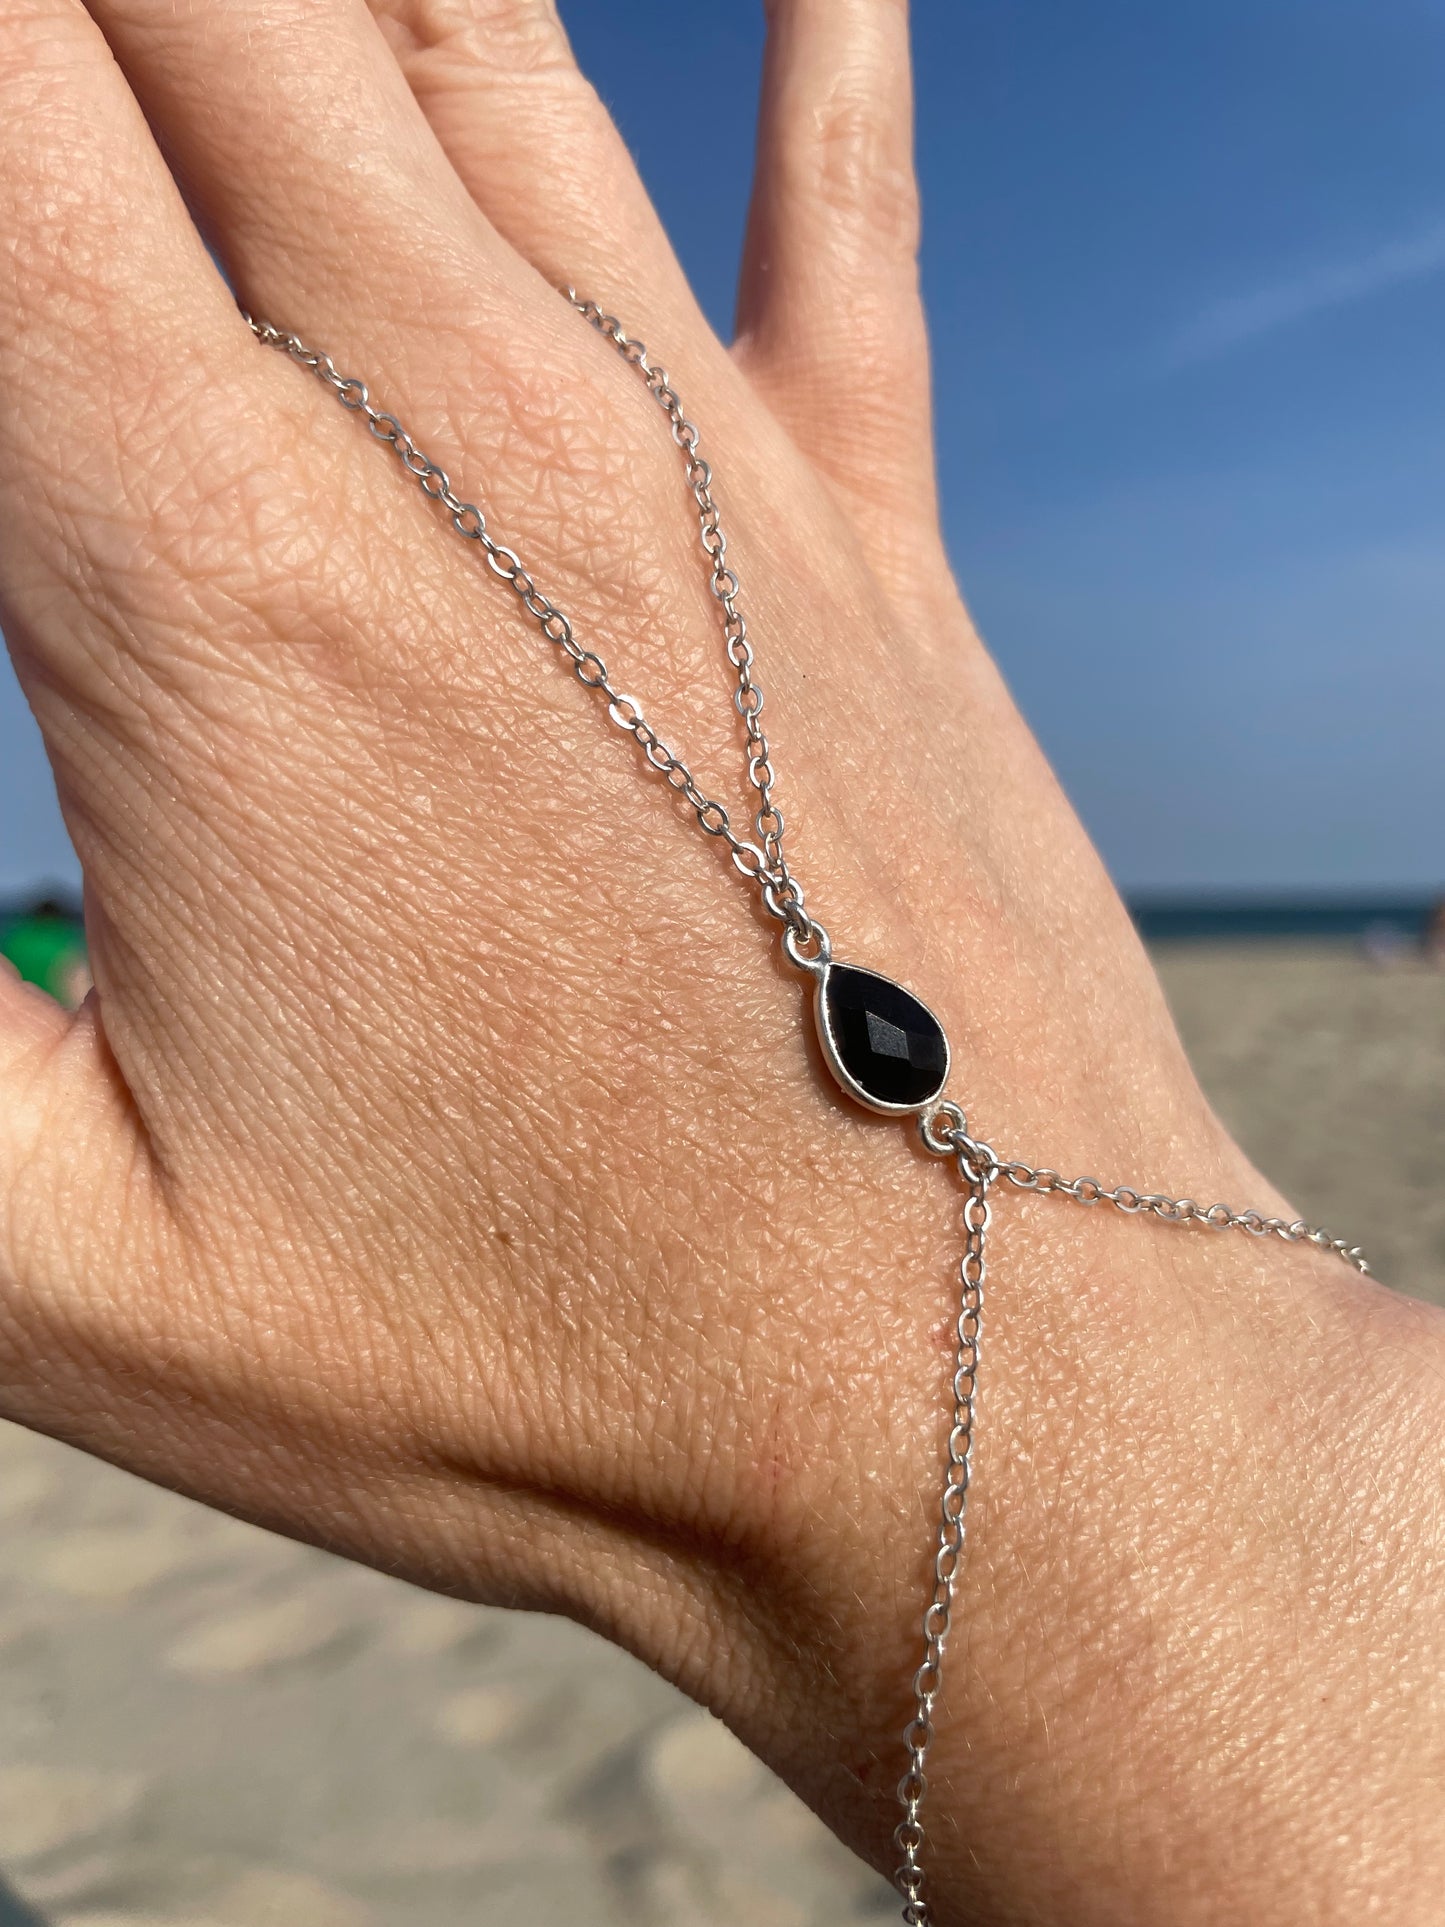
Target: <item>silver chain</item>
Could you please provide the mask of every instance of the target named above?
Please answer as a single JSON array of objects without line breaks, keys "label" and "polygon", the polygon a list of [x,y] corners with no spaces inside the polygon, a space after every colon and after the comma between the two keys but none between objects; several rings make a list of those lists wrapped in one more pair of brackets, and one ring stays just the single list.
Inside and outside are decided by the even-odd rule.
[{"label": "silver chain", "polygon": [[[647,763],[690,805],[704,834],[723,840],[739,873],[758,888],[768,913],[784,924],[784,950],[798,967],[813,970],[831,954],[826,930],[810,916],[783,852],[784,820],[774,794],[775,775],[761,718],[763,695],[715,498],[710,465],[700,455],[698,430],[687,418],[665,370],[601,308],[566,289],[566,299],[639,373],[668,419],[698,511],[701,545],[709,561],[709,586],[722,611],[725,652],[737,675],[732,701],[742,721],[748,782],[756,793],[755,842],[738,834],[725,807],[702,789],[685,761],[660,739],[635,699],[617,689],[601,657],[577,641],[570,621],[539,587],[514,551],[494,540],[479,507],[456,496],[445,470],[428,458],[394,415],[375,408],[364,381],[340,375],[330,357],[269,323],[244,316],[256,337],[311,371],[393,451],[427,496],[443,505],[458,535],[478,543],[492,572],[510,586],[544,635],[566,657],[579,681],[605,701],[610,721],[635,739]],[[1226,1229],[1317,1246],[1367,1273],[1363,1252],[1318,1226],[1119,1186],[1108,1188],[1092,1177],[1066,1179],[1051,1169],[999,1158],[989,1145],[969,1135],[965,1112],[954,1103],[935,1104],[919,1120],[924,1146],[935,1155],[954,1158],[964,1191],[964,1237],[948,1438],[931,1597],[922,1620],[923,1658],[911,1684],[915,1710],[903,1737],[908,1762],[896,1793],[904,1814],[894,1834],[901,1861],[895,1875],[906,1927],[930,1927],[932,1916],[925,1893],[923,1808],[928,1788],[926,1769],[966,1534],[967,1503],[972,1476],[991,1187],[1001,1178],[1022,1191],[1065,1196],[1084,1206],[1105,1204],[1127,1215],[1148,1214],[1168,1224]]]},{"label": "silver chain", "polygon": [[806,914],[803,889],[790,872],[783,852],[784,818],[773,792],[776,779],[761,715],[765,695],[754,674],[754,654],[738,599],[741,584],[727,561],[727,544],[713,492],[711,466],[700,454],[698,429],[686,416],[665,369],[649,360],[644,344],[626,335],[616,318],[567,289],[567,301],[636,369],[669,420],[672,437],[684,457],[687,482],[697,506],[701,546],[709,560],[709,588],[722,609],[724,646],[737,678],[732,700],[742,722],[749,783],[757,795],[756,842],[739,835],[725,806],[703,791],[685,760],[657,736],[636,699],[616,687],[602,658],[576,639],[571,621],[541,589],[515,552],[490,535],[482,509],[457,497],[444,468],[430,460],[395,416],[373,405],[366,382],[342,376],[328,354],[309,347],[294,334],[243,314],[257,340],[282,351],[325,383],[344,407],[363,416],[375,438],[389,445],[426,495],[446,508],[456,533],[479,544],[493,573],[509,585],[544,635],[569,661],[576,678],[605,701],[610,721],[635,739],[647,763],[691,806],[704,833],[725,842],[737,872],[758,887],[765,907],[802,944],[818,941],[818,930]]},{"label": "silver chain", "polygon": [[965,1189],[963,1216],[965,1246],[959,1269],[960,1290],[952,1387],[952,1422],[947,1440],[938,1533],[934,1553],[932,1594],[922,1619],[923,1657],[911,1683],[915,1710],[902,1738],[908,1761],[896,1793],[903,1811],[893,1841],[901,1857],[893,1879],[902,1898],[905,1927],[929,1927],[931,1916],[925,1893],[924,1847],[927,1840],[921,1817],[928,1786],[926,1763],[934,1737],[934,1710],[941,1686],[944,1655],[951,1630],[956,1581],[965,1551],[968,1495],[971,1486],[986,1277],[986,1237],[992,1214],[988,1193],[995,1176],[988,1160],[974,1161],[977,1148],[967,1136],[963,1114],[950,1105],[920,1120],[925,1142],[931,1149],[930,1126],[945,1108],[959,1123],[950,1129],[946,1152],[955,1156]]},{"label": "silver chain", "polygon": [[1338,1257],[1362,1275],[1369,1272],[1363,1252],[1323,1228],[1217,1204],[1205,1207],[1191,1199],[1141,1193],[1125,1185],[1108,1188],[1092,1177],[1065,1179],[1057,1171],[999,1158],[990,1145],[971,1136],[963,1109],[944,1101],[919,1118],[920,1134],[928,1152],[955,1160],[965,1193],[963,1216],[965,1237],[952,1386],[953,1422],[947,1439],[940,1520],[934,1558],[933,1592],[922,1621],[923,1659],[913,1679],[914,1715],[904,1735],[908,1764],[896,1792],[904,1814],[893,1835],[901,1860],[895,1874],[906,1927],[930,1927],[932,1916],[924,1891],[922,1808],[927,1791],[926,1762],[934,1737],[934,1711],[941,1683],[944,1653],[951,1631],[955,1588],[965,1546],[967,1501],[971,1482],[986,1274],[986,1235],[992,1218],[988,1189],[1001,1177],[1020,1190],[1065,1196],[1084,1206],[1106,1204],[1127,1215],[1149,1214],[1168,1224],[1198,1226],[1310,1244]]},{"label": "silver chain", "polygon": [[1210,1230],[1240,1230],[1259,1238],[1274,1237],[1289,1243],[1306,1243],[1340,1258],[1357,1271],[1367,1275],[1369,1267],[1361,1248],[1301,1219],[1289,1220],[1251,1210],[1237,1211],[1222,1202],[1204,1206],[1190,1198],[1140,1192],[1124,1184],[1110,1188],[1091,1176],[1067,1179],[1048,1167],[1033,1167],[1022,1161],[998,1159],[990,1147],[969,1137],[963,1112],[955,1103],[937,1104],[920,1122],[924,1143],[935,1155],[952,1156],[962,1142],[990,1182],[1001,1177],[1018,1189],[1044,1195],[1059,1194],[1087,1207],[1105,1203],[1125,1215],[1151,1215],[1170,1225],[1197,1224]]}]

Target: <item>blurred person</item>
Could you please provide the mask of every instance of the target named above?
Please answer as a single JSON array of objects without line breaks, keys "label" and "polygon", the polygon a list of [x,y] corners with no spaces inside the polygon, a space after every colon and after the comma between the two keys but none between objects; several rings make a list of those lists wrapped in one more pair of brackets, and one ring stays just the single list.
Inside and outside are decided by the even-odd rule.
[{"label": "blurred person", "polygon": [[1423,952],[1427,961],[1438,967],[1445,968],[1445,896],[1435,902],[1427,918],[1423,936]]},{"label": "blurred person", "polygon": [[1378,917],[1367,924],[1360,937],[1360,951],[1366,961],[1378,968],[1389,969],[1398,966],[1410,956],[1412,947],[1408,934],[1396,922]]},{"label": "blurred person", "polygon": [[35,984],[67,1009],[77,1009],[92,986],[82,921],[76,913],[58,899],[42,895],[22,910],[0,918],[0,954],[24,981]]}]

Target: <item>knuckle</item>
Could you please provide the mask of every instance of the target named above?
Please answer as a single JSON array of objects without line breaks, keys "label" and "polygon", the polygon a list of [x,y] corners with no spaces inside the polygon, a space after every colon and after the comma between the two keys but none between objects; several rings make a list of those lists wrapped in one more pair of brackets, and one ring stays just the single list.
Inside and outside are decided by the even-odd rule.
[{"label": "knuckle", "polygon": [[237,396],[235,385],[199,369],[191,380],[170,367],[139,383],[113,382],[63,470],[27,451],[27,567],[15,597],[27,653],[59,677],[71,700],[102,721],[110,735],[154,734],[164,713],[178,724],[198,709],[214,708],[217,671],[227,671],[234,701],[237,666],[251,686],[295,677],[298,663],[321,646],[332,661],[356,642],[372,562],[347,525],[358,511],[343,449],[340,484],[319,478],[316,461],[285,417]]},{"label": "knuckle", "polygon": [[829,214],[867,228],[872,245],[885,244],[906,252],[917,250],[920,222],[919,196],[906,131],[884,108],[874,78],[864,71],[846,70],[840,74],[815,113],[803,163],[806,177],[801,184]]},{"label": "knuckle", "polygon": [[250,542],[264,523],[265,492],[257,477],[275,474],[274,434],[231,394],[219,395],[202,367],[152,363],[146,367],[111,377],[87,421],[70,424],[77,455],[60,467],[44,460],[41,447],[29,451],[40,489],[61,538],[61,557],[105,584],[172,574],[185,580],[199,579],[230,561],[238,542]]},{"label": "knuckle", "polygon": [[644,396],[617,397],[597,377],[600,371],[581,356],[568,374],[539,364],[497,371],[501,408],[488,396],[487,412],[458,423],[463,447],[478,449],[480,465],[496,477],[492,518],[502,541],[514,533],[526,561],[532,553],[554,573],[560,590],[592,612],[632,609],[638,592],[648,604],[645,619],[659,617],[664,583],[690,578],[692,525],[673,493],[665,431],[639,412],[648,405]]},{"label": "knuckle", "polygon": [[16,0],[5,9],[3,34],[0,38],[0,93],[10,114],[34,105],[52,109],[63,105],[68,85],[76,76],[77,70],[90,64],[95,54],[94,36],[84,13],[69,0]]},{"label": "knuckle", "polygon": [[555,9],[549,0],[373,0],[402,56],[446,52],[494,68],[498,62],[529,72],[544,72],[572,66],[569,49]]},{"label": "knuckle", "polygon": [[312,589],[335,535],[334,491],[316,487],[315,467],[284,422],[261,420],[250,407],[238,407],[234,394],[205,387],[168,408],[157,408],[127,436],[127,453],[136,460],[133,482],[136,517],[146,530],[149,554],[178,581],[244,604],[252,590],[289,579]]},{"label": "knuckle", "polygon": [[[13,370],[56,358],[61,341],[92,342],[105,334],[116,293],[128,278],[130,267],[104,171],[90,154],[76,152],[61,171],[30,166],[9,172],[9,197],[24,204],[7,222],[6,246],[0,258],[0,296],[10,314],[44,315],[47,326],[10,333],[0,350],[0,364],[10,385]],[[57,101],[55,120],[71,112],[70,101]],[[0,112],[7,111],[0,89]]]}]

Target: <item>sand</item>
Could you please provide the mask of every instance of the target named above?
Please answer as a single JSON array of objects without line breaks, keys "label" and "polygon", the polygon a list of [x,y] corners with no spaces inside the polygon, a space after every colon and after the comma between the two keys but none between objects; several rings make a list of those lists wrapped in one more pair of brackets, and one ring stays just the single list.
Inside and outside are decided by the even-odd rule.
[{"label": "sand", "polygon": [[1372,965],[1345,945],[1162,946],[1155,959],[1195,1067],[1216,1108],[1253,1159],[1305,1216],[1362,1245],[1376,1275],[1402,1290],[1445,1304],[1445,972],[1411,961],[1386,970]]},{"label": "sand", "polygon": [[[223,1519],[11,1427],[0,1430],[0,1927],[466,1927],[523,1920],[538,1927],[828,1927],[896,1919],[892,1898],[715,1723],[623,1656],[570,1626],[449,1603]],[[1379,1272],[1403,1288],[1445,1301],[1445,979],[1416,967],[1376,972],[1343,949],[1179,947],[1160,952],[1161,970],[1207,1089],[1253,1155],[1299,1206],[1364,1242]]]}]

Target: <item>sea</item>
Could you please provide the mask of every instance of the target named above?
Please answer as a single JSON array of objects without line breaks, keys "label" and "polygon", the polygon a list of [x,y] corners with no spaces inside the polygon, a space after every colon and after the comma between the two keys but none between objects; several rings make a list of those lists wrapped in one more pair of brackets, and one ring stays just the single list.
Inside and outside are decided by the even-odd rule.
[{"label": "sea", "polygon": [[1147,942],[1271,939],[1336,941],[1395,940],[1418,943],[1445,893],[1294,894],[1290,893],[1194,893],[1152,892],[1126,893],[1126,902],[1137,927]]},{"label": "sea", "polygon": [[[1445,889],[1436,894],[1407,892],[1341,893],[1141,891],[1124,895],[1138,930],[1148,942],[1267,939],[1292,940],[1419,942],[1445,895]],[[64,889],[48,883],[26,893],[12,892],[0,896],[0,922],[22,915],[39,900],[49,900],[56,911],[80,919],[80,902]]]}]

